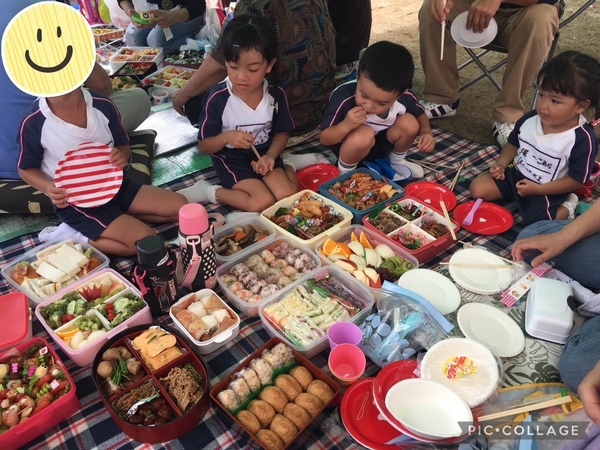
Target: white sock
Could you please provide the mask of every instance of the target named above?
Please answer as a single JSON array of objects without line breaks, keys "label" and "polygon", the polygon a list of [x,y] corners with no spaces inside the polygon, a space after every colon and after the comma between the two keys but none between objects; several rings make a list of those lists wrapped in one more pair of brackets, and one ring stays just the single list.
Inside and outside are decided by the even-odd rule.
[{"label": "white sock", "polygon": [[75,239],[82,242],[87,243],[89,239],[81,233],[74,229],[66,223],[62,223],[57,227],[47,227],[40,231],[38,238],[42,243],[52,240],[55,241],[62,241],[70,239]]},{"label": "white sock", "polygon": [[182,189],[177,192],[185,197],[191,203],[199,203],[204,202],[217,203],[216,196],[216,190],[223,187],[219,185],[213,185],[207,181],[201,180],[189,187]]},{"label": "white sock", "polygon": [[339,158],[338,159],[338,170],[339,168],[341,174],[343,174],[351,171],[357,168],[357,164],[348,164],[344,162]]},{"label": "white sock", "polygon": [[399,153],[392,151],[389,156],[390,164],[394,170],[400,174],[405,173],[405,170],[400,166],[404,166],[409,168],[412,174],[411,177],[414,178],[423,178],[424,174],[423,168],[419,165],[405,160],[407,153]]},{"label": "white sock", "polygon": [[300,170],[311,165],[322,163],[329,163],[326,157],[318,153],[311,153],[299,154],[288,153],[280,155],[284,163],[284,164],[293,167],[295,171]]}]

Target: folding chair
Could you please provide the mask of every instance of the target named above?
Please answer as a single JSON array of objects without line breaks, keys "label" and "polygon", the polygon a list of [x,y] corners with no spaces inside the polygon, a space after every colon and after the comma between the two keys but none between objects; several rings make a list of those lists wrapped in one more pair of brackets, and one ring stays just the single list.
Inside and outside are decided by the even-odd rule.
[{"label": "folding chair", "polygon": [[[494,78],[493,73],[508,62],[506,57],[497,63],[490,67],[486,66],[481,59],[484,55],[490,52],[494,52],[508,54],[508,48],[493,43],[484,47],[479,53],[475,53],[472,48],[464,48],[470,57],[470,59],[458,67],[459,71],[471,64],[474,63],[481,69],[482,73],[461,85],[459,90],[461,91],[467,88],[483,78],[487,77],[494,86],[501,91],[501,84]],[[555,35],[546,59],[546,61],[552,58],[557,45],[561,29],[566,26],[578,17],[592,5],[597,0],[588,0],[578,9],[566,18],[563,18],[565,6],[564,0],[560,0],[560,4],[559,15],[561,19],[558,29]],[[537,86],[534,98],[534,106],[537,99]]]}]

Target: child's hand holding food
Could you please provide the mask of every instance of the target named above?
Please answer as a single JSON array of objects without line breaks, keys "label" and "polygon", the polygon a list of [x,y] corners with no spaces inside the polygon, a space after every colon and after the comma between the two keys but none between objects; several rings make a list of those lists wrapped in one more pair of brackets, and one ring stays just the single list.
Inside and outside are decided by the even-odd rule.
[{"label": "child's hand holding food", "polygon": [[493,165],[490,168],[489,172],[492,177],[493,178],[499,180],[504,180],[505,178],[505,167],[502,165],[497,163]]},{"label": "child's hand holding food", "polygon": [[430,133],[424,133],[419,136],[417,145],[418,149],[427,153],[429,153],[434,150],[435,144],[435,140],[432,134]]}]

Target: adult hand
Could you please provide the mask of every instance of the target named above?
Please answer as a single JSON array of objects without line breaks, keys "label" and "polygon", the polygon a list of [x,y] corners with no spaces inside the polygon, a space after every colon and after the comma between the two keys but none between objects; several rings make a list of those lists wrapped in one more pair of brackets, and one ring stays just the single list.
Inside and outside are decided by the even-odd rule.
[{"label": "adult hand", "polygon": [[525,197],[535,195],[539,195],[539,189],[540,185],[528,179],[524,179],[516,183],[516,188],[517,192],[521,197]]},{"label": "adult hand", "polygon": [[67,193],[65,189],[56,187],[54,183],[52,182],[47,185],[46,191],[46,195],[49,197],[53,204],[62,209],[68,206],[68,197]]},{"label": "adult hand", "polygon": [[537,250],[542,253],[531,261],[531,266],[536,267],[565,251],[569,247],[571,243],[562,231],[550,234],[533,236],[527,239],[519,240],[514,243],[511,251],[512,257],[515,261],[522,261],[529,250]]},{"label": "adult hand", "polygon": [[127,3],[132,6],[125,6],[124,5],[123,10],[127,15],[134,26],[141,29],[144,28],[154,28],[155,24],[142,24],[135,21],[132,16],[136,11],[130,3]]},{"label": "adult hand", "polygon": [[438,22],[442,22],[446,20],[446,17],[450,12],[453,6],[453,0],[430,0],[427,7],[427,11],[432,18]]},{"label": "adult hand", "polygon": [[184,109],[185,104],[191,99],[191,97],[186,95],[182,90],[177,91],[174,96],[172,101],[173,105],[173,108],[181,115],[186,117],[186,113]]},{"label": "adult hand", "polygon": [[160,27],[165,28],[169,27],[177,23],[184,22],[189,19],[189,14],[185,8],[174,10],[153,10],[152,12],[153,16],[152,21]]},{"label": "adult hand", "polygon": [[578,388],[578,393],[581,399],[585,411],[588,417],[592,420],[600,427],[600,363],[597,363],[596,365],[581,382]]},{"label": "adult hand", "polygon": [[466,27],[476,33],[481,33],[488,27],[491,20],[499,8],[502,0],[477,0],[472,3],[468,13]]}]

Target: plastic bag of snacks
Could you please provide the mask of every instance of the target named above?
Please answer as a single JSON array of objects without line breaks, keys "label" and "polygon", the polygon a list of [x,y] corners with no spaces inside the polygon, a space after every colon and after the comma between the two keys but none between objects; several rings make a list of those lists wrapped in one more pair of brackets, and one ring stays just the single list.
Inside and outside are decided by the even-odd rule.
[{"label": "plastic bag of snacks", "polygon": [[384,282],[377,306],[377,312],[370,314],[360,326],[363,332],[363,339],[360,346],[363,351],[377,366],[384,367],[389,363],[414,357],[420,350],[427,349],[437,342],[443,339],[453,327],[431,304],[418,295],[389,282]]}]

